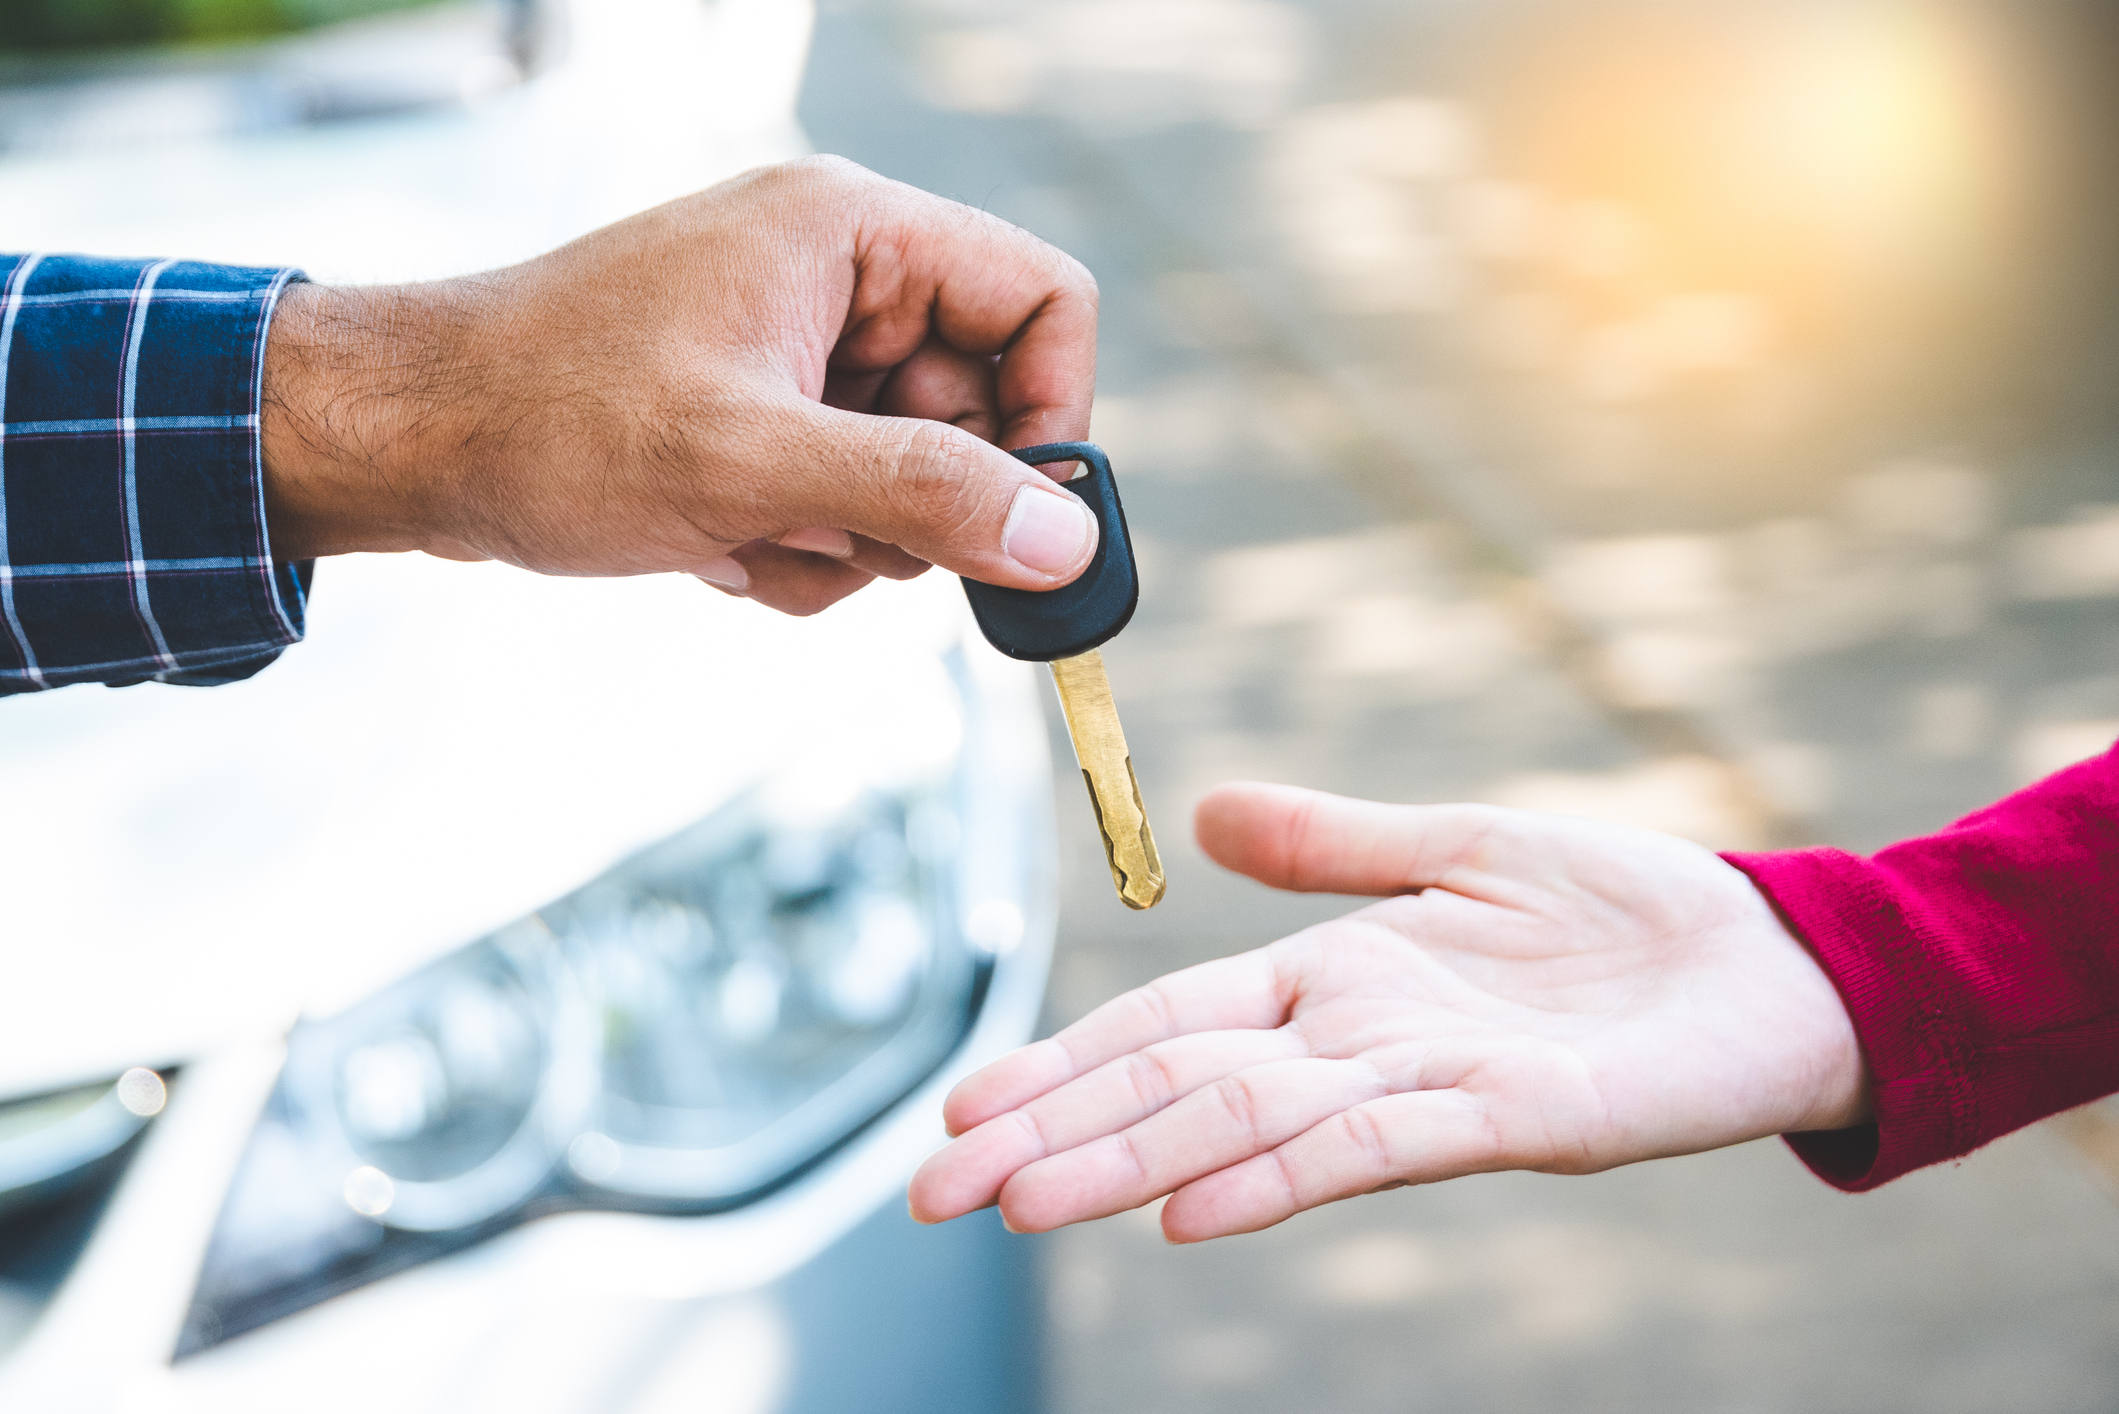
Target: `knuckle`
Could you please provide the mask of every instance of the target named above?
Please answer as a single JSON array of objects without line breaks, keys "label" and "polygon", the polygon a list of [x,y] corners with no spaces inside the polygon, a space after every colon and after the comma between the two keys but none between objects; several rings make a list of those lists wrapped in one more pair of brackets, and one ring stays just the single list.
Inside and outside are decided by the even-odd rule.
[{"label": "knuckle", "polygon": [[1062,1060],[1059,1072],[1062,1079],[1070,1079],[1082,1073],[1085,1063],[1083,1054],[1078,1054],[1070,1043],[1070,1031],[1064,1031],[1038,1044],[1050,1046],[1058,1051]]},{"label": "knuckle", "polygon": [[741,179],[769,200],[792,205],[795,209],[817,209],[843,213],[860,189],[876,179],[873,174],[848,159],[829,153],[792,159],[753,170]]},{"label": "knuckle", "polygon": [[923,420],[914,422],[890,466],[891,499],[914,520],[939,530],[954,530],[975,517],[980,509],[976,441],[970,434],[944,423]]},{"label": "knuckle", "polygon": [[1141,1108],[1149,1111],[1158,1110],[1168,1103],[1175,1089],[1169,1071],[1152,1048],[1132,1054],[1124,1061],[1126,1078]]},{"label": "knuckle", "polygon": [[1111,1137],[1119,1153],[1131,1167],[1138,1180],[1144,1183],[1150,1181],[1152,1176],[1145,1157],[1129,1132],[1122,1132]]},{"label": "knuckle", "polygon": [[1165,1037],[1176,1034],[1175,1017],[1168,998],[1159,984],[1152,983],[1137,990],[1133,995],[1136,1002]]},{"label": "knuckle", "polygon": [[813,182],[830,183],[850,182],[867,175],[866,170],[847,158],[836,154],[814,154],[785,162],[775,170]]},{"label": "knuckle", "polygon": [[1068,292],[1082,298],[1093,308],[1100,304],[1100,290],[1097,280],[1084,264],[1074,257],[1062,251],[1058,253],[1061,263],[1061,283]]},{"label": "knuckle", "polygon": [[1033,1152],[1043,1158],[1051,1153],[1050,1145],[1036,1116],[1026,1108],[1012,1112],[1012,1118],[1027,1140]]},{"label": "knuckle", "polygon": [[1394,1167],[1390,1143],[1373,1115],[1361,1107],[1344,1112],[1341,1118],[1341,1127],[1349,1143],[1379,1183],[1393,1177]]},{"label": "knuckle", "polygon": [[1272,1151],[1270,1155],[1274,1172],[1283,1193],[1285,1203],[1291,1211],[1300,1209],[1306,1206],[1299,1177],[1289,1154],[1284,1146]]},{"label": "knuckle", "polygon": [[1226,1078],[1215,1085],[1216,1098],[1230,1117],[1241,1129],[1255,1148],[1260,1144],[1261,1136],[1259,1123],[1260,1099],[1246,1078],[1240,1075]]}]

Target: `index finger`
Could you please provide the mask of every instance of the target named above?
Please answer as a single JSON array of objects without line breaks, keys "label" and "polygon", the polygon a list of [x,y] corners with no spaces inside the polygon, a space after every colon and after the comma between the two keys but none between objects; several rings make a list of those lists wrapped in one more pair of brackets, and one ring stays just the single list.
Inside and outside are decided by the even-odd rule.
[{"label": "index finger", "polygon": [[945,1102],[944,1116],[949,1134],[958,1135],[1109,1062],[1161,1041],[1192,1032],[1276,1028],[1286,1020],[1293,989],[1278,960],[1283,954],[1276,946],[1215,960],[1173,973],[1111,1000],[1052,1037],[1006,1055],[958,1083]]}]

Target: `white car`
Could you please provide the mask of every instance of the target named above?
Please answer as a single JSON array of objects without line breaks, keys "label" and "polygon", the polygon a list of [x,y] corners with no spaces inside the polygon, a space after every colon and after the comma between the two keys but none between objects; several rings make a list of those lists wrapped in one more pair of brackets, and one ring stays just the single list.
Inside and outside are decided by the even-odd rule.
[{"label": "white car", "polygon": [[[319,566],[307,639],[254,679],[221,689],[78,687],[0,704],[0,1411],[389,1411],[609,1414],[842,1408],[1005,1407],[1007,1378],[979,1337],[1028,1279],[971,1250],[961,1224],[928,1233],[890,1214],[914,1165],[940,1141],[939,1099],[956,1077],[1031,1036],[1052,935],[1049,765],[1034,678],[981,641],[949,576],[874,586],[813,620],[789,620],[681,577],[573,582],[413,556],[348,556]],[[810,23],[804,0],[583,0],[535,11],[419,9],[207,61],[48,74],[0,93],[0,246],[298,264],[320,279],[397,279],[483,268],[529,255],[635,209],[804,147],[791,113]],[[859,1358],[821,1381],[815,1353],[836,1342]],[[277,109],[231,95],[295,92]]]}]

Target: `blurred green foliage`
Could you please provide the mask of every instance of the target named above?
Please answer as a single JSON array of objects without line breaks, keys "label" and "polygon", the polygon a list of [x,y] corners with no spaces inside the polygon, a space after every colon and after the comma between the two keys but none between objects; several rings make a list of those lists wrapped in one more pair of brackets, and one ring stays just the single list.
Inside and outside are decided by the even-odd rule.
[{"label": "blurred green foliage", "polygon": [[430,6],[438,0],[0,0],[0,52],[52,52],[235,40],[283,34],[364,15]]}]

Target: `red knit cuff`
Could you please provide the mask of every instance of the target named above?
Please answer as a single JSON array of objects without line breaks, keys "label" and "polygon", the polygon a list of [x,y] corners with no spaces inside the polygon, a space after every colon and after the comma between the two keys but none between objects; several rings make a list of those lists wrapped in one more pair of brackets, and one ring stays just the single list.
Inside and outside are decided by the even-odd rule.
[{"label": "red knit cuff", "polygon": [[1847,1192],[1867,1191],[1919,1167],[1959,1156],[1981,1142],[1974,1089],[1967,1080],[1967,1027],[1899,894],[1882,871],[1868,861],[1838,850],[1824,848],[1768,854],[1731,854],[1723,857],[1749,876],[1819,959],[1845,1004],[1870,1072],[1875,1123],[1845,1130],[1785,1136],[1792,1149],[1820,1178]]}]

